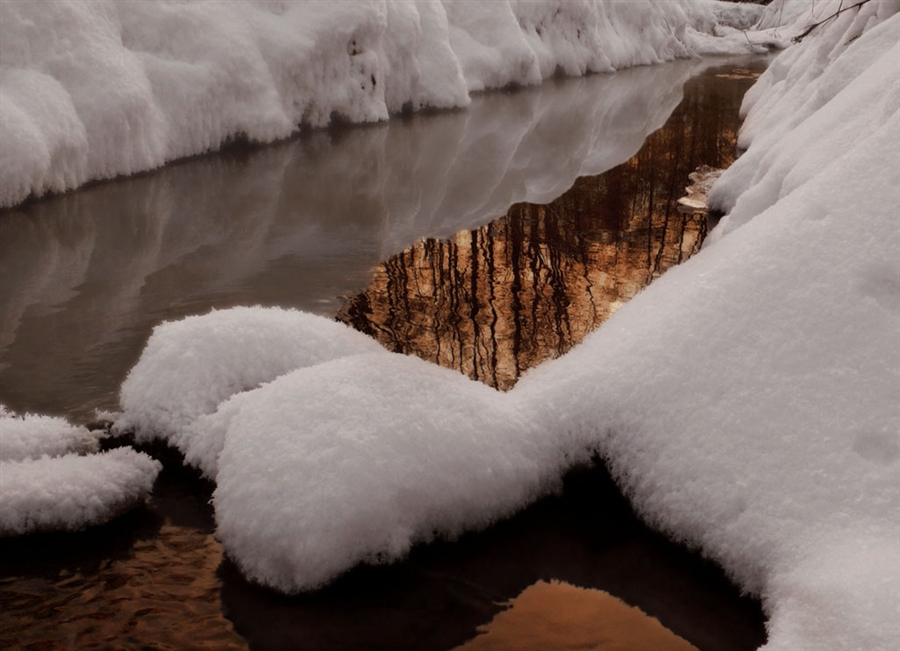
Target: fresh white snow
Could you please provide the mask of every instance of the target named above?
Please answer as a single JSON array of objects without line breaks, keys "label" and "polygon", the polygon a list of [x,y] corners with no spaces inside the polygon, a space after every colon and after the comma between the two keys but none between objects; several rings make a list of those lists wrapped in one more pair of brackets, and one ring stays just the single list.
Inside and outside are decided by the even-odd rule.
[{"label": "fresh white snow", "polygon": [[214,149],[235,137],[262,143],[288,137],[302,126],[324,126],[336,117],[349,122],[372,122],[406,109],[464,107],[474,91],[516,84],[535,84],[558,71],[570,75],[608,71],[715,51],[749,51],[743,35],[709,39],[716,32],[759,12],[756,8],[722,10],[724,3],[693,0],[499,0],[479,3],[460,0],[357,0],[353,2],[274,0],[160,0],[151,2],[59,0],[36,2],[0,1],[0,207],[15,205],[28,197],[75,188],[87,182],[152,169],[168,161]]},{"label": "fresh white snow", "polygon": [[45,531],[76,531],[91,525],[102,524],[143,502],[150,493],[161,465],[145,454],[126,447],[98,454],[82,456],[71,454],[18,461],[0,462],[0,537]]},{"label": "fresh white snow", "polygon": [[76,531],[91,525],[101,524],[141,503],[150,493],[161,465],[145,454],[129,448],[120,448],[97,454],[100,435],[83,427],[72,425],[62,418],[31,414],[17,415],[0,404],[0,536],[18,535],[43,531]]},{"label": "fresh white snow", "polygon": [[0,462],[16,461],[43,456],[57,456],[68,453],[86,453],[98,451],[101,433],[93,432],[82,426],[73,425],[63,418],[50,416],[29,414],[19,416],[0,404]]}]

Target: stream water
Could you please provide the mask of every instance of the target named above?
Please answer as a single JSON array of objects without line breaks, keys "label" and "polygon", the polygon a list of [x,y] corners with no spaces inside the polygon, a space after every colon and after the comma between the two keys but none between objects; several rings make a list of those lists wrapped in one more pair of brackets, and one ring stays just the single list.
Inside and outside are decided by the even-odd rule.
[{"label": "stream water", "polygon": [[[553,81],[536,88],[480,95],[466,111],[416,115],[375,126],[316,131],[266,148],[235,147],[130,179],[103,183],[0,213],[0,401],[12,410],[59,414],[78,422],[91,421],[97,409],[116,410],[118,388],[155,325],[164,320],[242,304],[281,305],[334,316],[375,337],[387,347],[450,366],[500,389],[508,389],[527,368],[565,352],[656,276],[698,251],[707,230],[706,217],[675,210],[690,172],[700,164],[722,167],[734,160],[740,99],[766,61],[679,62],[603,76]],[[32,536],[0,541],[0,647],[34,649],[448,649],[469,642],[472,648],[506,648],[523,626],[504,623],[516,612],[586,612],[582,625],[569,619],[526,635],[558,648],[590,643],[601,649],[623,648],[626,632],[663,625],[689,649],[753,649],[765,640],[760,604],[739,594],[716,567],[642,526],[600,466],[571,472],[563,492],[482,533],[417,548],[407,561],[386,567],[360,567],[315,594],[286,597],[246,583],[215,541],[210,485],[185,469],[172,451],[153,449],[166,465],[148,505],[110,524],[77,534]],[[642,615],[614,597],[659,620],[641,625]]]}]

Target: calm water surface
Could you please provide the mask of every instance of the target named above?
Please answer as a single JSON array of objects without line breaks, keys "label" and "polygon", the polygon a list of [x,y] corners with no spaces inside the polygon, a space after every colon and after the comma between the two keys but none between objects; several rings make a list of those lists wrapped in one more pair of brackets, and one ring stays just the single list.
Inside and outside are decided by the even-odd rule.
[{"label": "calm water surface", "polygon": [[[764,62],[734,61],[723,67],[688,62],[547,84],[540,88],[479,96],[468,111],[423,115],[371,127],[322,131],[261,149],[235,148],[128,180],[102,184],[0,213],[0,401],[15,410],[60,414],[84,423],[99,409],[116,409],[118,388],[155,325],[164,320],[240,304],[281,305],[332,315],[375,337],[387,347],[447,365],[498,388],[508,389],[525,369],[567,350],[651,280],[699,249],[707,220],[675,211],[689,172],[699,165],[725,166],[733,160],[739,100]],[[181,467],[177,457],[164,449],[154,450],[167,463],[149,506],[103,527],[72,535],[47,535],[0,541],[0,647],[38,649],[396,649],[505,648],[530,613],[586,612],[583,625],[570,618],[541,630],[572,630],[568,643],[628,649],[627,632],[656,630],[700,649],[752,649],[765,640],[759,603],[740,597],[718,569],[641,526],[601,468],[574,470],[563,491],[483,533],[415,549],[407,561],[388,567],[359,567],[319,593],[288,598],[246,583],[213,539],[212,487]],[[642,616],[633,606],[659,620],[669,631]]]}]

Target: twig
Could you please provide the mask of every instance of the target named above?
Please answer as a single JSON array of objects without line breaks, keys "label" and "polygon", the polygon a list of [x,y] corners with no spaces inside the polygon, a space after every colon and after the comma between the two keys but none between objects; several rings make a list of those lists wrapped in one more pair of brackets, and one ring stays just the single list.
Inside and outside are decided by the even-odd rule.
[{"label": "twig", "polygon": [[869,2],[871,0],[863,0],[853,5],[843,8],[843,0],[842,0],[837,11],[824,19],[810,26],[800,34],[791,39],[793,43],[797,43],[807,36],[816,28],[836,17],[842,13],[861,6]]}]

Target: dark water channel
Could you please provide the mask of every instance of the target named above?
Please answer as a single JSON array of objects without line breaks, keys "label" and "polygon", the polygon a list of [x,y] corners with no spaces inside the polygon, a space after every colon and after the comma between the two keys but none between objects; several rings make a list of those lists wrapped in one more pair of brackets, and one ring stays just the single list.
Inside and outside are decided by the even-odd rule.
[{"label": "dark water channel", "polygon": [[[103,183],[0,213],[0,401],[11,409],[64,415],[81,423],[117,406],[117,390],[154,326],[164,320],[242,304],[281,305],[334,316],[371,335],[390,349],[418,355],[505,390],[528,368],[568,350],[651,280],[697,251],[707,230],[706,217],[676,211],[689,173],[700,164],[725,167],[734,159],[740,99],[765,61],[740,60],[716,63],[684,62],[591,78],[553,81],[540,88],[479,96],[468,111],[420,115],[382,125],[309,133],[293,141],[258,149],[234,148],[127,180]],[[759,603],[741,596],[716,567],[642,526],[601,467],[572,471],[562,492],[483,532],[415,549],[408,560],[388,567],[359,567],[316,594],[287,597],[247,584],[213,538],[212,487],[181,466],[174,452],[154,449],[166,465],[148,507],[85,533],[0,540],[0,649],[449,649],[465,643],[532,585],[553,580],[613,595],[648,614],[698,649],[754,649],[766,640]]]}]

